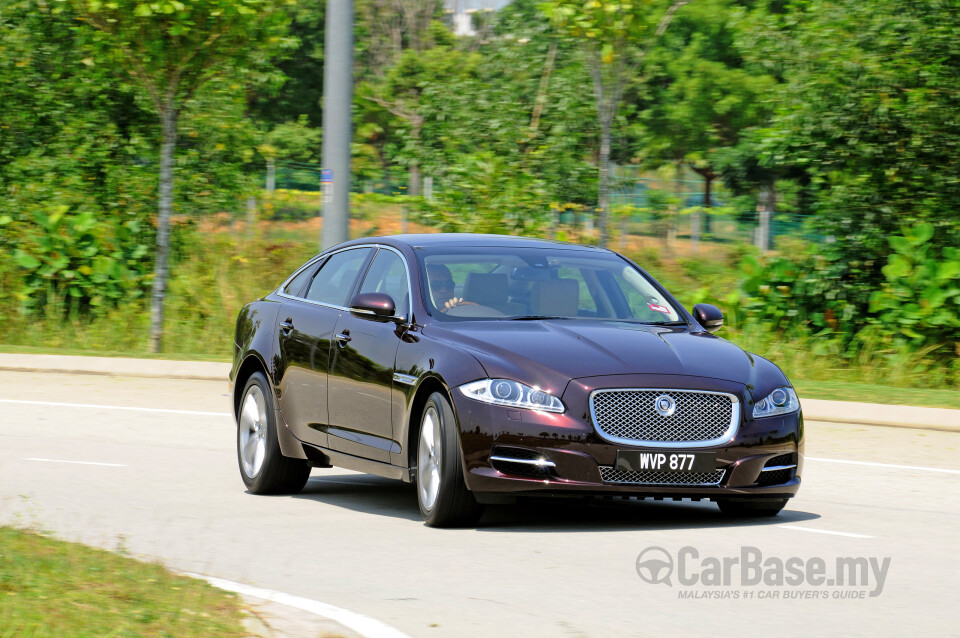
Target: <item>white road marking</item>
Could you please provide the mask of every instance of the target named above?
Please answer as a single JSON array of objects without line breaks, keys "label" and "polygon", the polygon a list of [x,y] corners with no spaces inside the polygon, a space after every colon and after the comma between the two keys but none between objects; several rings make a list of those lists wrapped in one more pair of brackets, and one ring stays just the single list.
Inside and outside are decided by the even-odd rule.
[{"label": "white road marking", "polygon": [[218,588],[244,595],[252,596],[293,607],[337,622],[367,638],[409,638],[406,634],[375,619],[325,603],[272,590],[257,587],[213,577],[187,572],[187,576],[204,580]]},{"label": "white road marking", "polygon": [[853,533],[833,531],[792,525],[780,525],[781,528],[786,529],[832,535],[855,538],[861,538],[865,539],[874,538],[873,536]]},{"label": "white road marking", "polygon": [[115,467],[128,467],[126,464],[122,464],[95,462],[81,461],[65,460],[55,459],[33,458],[25,458],[22,460],[42,462],[63,463],[87,465]]},{"label": "white road marking", "polygon": [[7,399],[0,399],[0,403],[46,406],[79,408],[92,409],[104,409],[147,412],[181,414],[208,416],[228,417],[233,418],[232,414],[224,412],[197,411],[187,410],[168,409],[137,407],[131,406],[118,406],[95,404],[88,404],[55,402]]},{"label": "white road marking", "polygon": [[952,474],[956,474],[960,475],[960,470],[915,466],[891,464],[871,462],[811,457],[805,457],[805,460],[820,462],[844,464],[867,466],[895,469],[902,469]]}]

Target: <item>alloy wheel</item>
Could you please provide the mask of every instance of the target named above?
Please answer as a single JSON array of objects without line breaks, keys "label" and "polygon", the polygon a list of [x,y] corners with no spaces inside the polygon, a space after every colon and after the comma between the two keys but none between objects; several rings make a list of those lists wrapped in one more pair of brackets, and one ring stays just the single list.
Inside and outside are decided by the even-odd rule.
[{"label": "alloy wheel", "polygon": [[440,417],[435,407],[431,405],[426,410],[422,420],[418,450],[418,489],[421,502],[426,509],[432,509],[437,500],[440,488],[441,456],[441,424]]},{"label": "alloy wheel", "polygon": [[239,425],[240,447],[240,455],[242,467],[246,476],[253,478],[258,475],[263,465],[266,451],[266,425],[267,421],[266,408],[266,402],[261,388],[256,385],[251,385],[246,394],[243,401]]}]

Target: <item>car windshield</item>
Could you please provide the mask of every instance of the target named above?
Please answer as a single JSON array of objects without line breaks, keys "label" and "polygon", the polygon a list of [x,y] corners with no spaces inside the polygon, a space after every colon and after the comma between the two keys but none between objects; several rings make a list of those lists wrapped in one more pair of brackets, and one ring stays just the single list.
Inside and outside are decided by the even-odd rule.
[{"label": "car windshield", "polygon": [[629,263],[615,255],[585,250],[498,247],[458,248],[422,248],[417,251],[423,277],[422,288],[426,306],[433,317],[445,321],[469,319],[518,320],[546,318],[555,319],[600,319],[662,324],[681,322],[680,315],[653,283]]}]

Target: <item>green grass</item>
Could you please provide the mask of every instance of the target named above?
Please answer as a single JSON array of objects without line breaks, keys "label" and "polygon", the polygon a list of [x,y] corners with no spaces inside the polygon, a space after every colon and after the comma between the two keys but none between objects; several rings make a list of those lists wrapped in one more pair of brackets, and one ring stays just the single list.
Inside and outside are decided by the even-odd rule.
[{"label": "green grass", "polygon": [[202,581],[175,575],[158,565],[145,563],[82,545],[54,540],[34,533],[0,527],[0,638],[65,638],[87,636],[226,637],[247,635],[242,626],[244,613],[241,601],[233,594],[219,590]]},{"label": "green grass", "polygon": [[953,389],[937,389],[905,388],[839,381],[819,381],[801,380],[793,382],[801,399],[805,398],[881,404],[905,405],[940,408],[960,409],[960,393]]},{"label": "green grass", "polygon": [[0,344],[0,353],[23,354],[68,355],[119,358],[131,358],[188,361],[231,362],[231,358],[229,355],[177,353],[152,353],[144,351],[96,350],[88,350],[76,348],[63,348],[40,346],[21,346],[5,344]]}]

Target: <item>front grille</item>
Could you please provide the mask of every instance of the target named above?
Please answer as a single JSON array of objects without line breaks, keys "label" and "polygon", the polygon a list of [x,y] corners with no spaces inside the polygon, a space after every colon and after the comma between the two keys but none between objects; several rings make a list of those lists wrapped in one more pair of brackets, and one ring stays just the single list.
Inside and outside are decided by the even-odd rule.
[{"label": "front grille", "polygon": [[712,486],[719,485],[723,477],[724,469],[716,469],[710,472],[695,473],[691,472],[647,471],[627,471],[608,466],[600,466],[600,472],[603,482],[611,483],[641,485],[671,485]]},{"label": "front grille", "polygon": [[[669,445],[689,446],[694,444],[705,445],[720,443],[734,434],[739,421],[738,399],[732,394],[685,390],[663,389],[617,389],[593,391],[590,398],[590,406],[594,424],[599,434],[609,440],[620,443],[664,446]],[[666,395],[675,402],[675,410],[668,416],[661,415],[655,407],[658,399]]]}]

